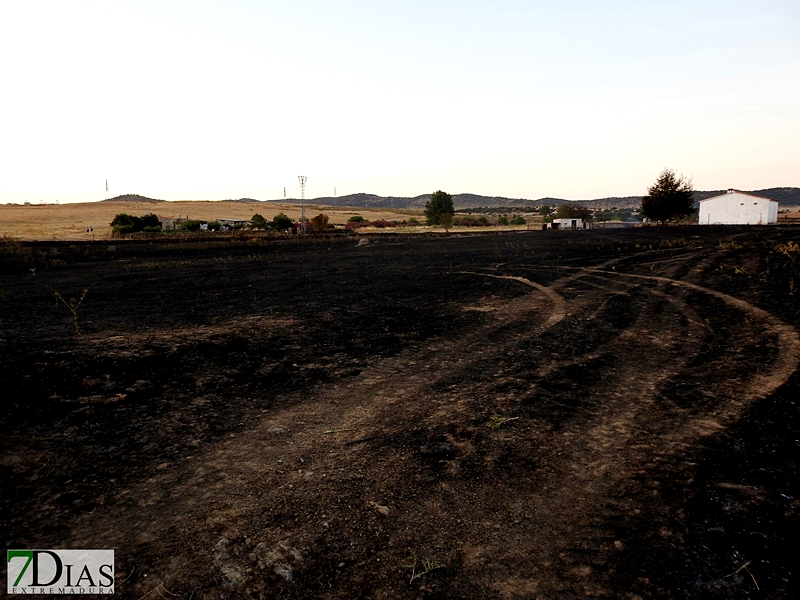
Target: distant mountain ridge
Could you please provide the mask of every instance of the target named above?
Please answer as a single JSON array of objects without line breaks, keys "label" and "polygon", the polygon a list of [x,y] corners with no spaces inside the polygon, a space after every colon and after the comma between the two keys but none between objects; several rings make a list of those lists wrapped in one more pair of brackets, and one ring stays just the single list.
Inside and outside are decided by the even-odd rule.
[{"label": "distant mountain ridge", "polygon": [[[548,197],[536,199],[512,198],[465,193],[452,195],[455,209],[504,208],[515,210],[533,210],[545,204],[553,206],[568,203],[573,203],[595,209],[614,209],[639,207],[641,203],[641,196],[612,197],[588,200],[570,200]],[[357,193],[343,196],[311,198],[306,200],[307,204],[327,205],[341,207],[376,209],[423,209],[431,197],[431,193],[412,197],[381,196],[365,193]],[[743,192],[776,200],[783,206],[800,206],[800,187],[781,187],[750,191],[738,190]],[[127,194],[108,199],[102,202],[126,202],[155,203],[164,201],[135,194]],[[242,198],[232,201],[249,203],[280,202],[294,204],[301,203],[300,199],[257,200],[252,198]],[[695,202],[724,193],[728,190],[714,190],[712,191],[694,191]]]},{"label": "distant mountain ridge", "polygon": [[[537,199],[511,198],[496,196],[486,196],[466,193],[452,195],[455,209],[488,208],[534,209],[544,205],[559,205],[565,203],[574,203],[596,209],[619,208],[632,208],[640,206],[642,196],[612,197],[588,200],[569,200],[549,197]],[[341,207],[368,208],[423,209],[432,196],[428,194],[412,197],[386,197],[364,193],[358,193],[343,196],[329,197],[321,197],[305,200],[310,204],[321,204]],[[800,187],[782,187],[750,191],[740,190],[747,193],[776,200],[782,205],[791,206],[800,205]],[[711,191],[695,191],[695,202],[724,193],[728,190],[713,190]],[[267,201],[272,202],[300,203],[298,198]],[[258,202],[249,198],[240,201]]]}]

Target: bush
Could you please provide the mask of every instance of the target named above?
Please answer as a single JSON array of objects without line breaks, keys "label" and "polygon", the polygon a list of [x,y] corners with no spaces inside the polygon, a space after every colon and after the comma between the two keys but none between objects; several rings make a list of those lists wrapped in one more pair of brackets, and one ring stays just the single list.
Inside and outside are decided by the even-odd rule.
[{"label": "bush", "polygon": [[368,225],[373,227],[380,228],[385,228],[396,227],[396,223],[393,221],[389,221],[382,219],[369,222]]},{"label": "bush", "polygon": [[369,224],[368,222],[361,220],[363,221],[348,221],[345,226],[345,229],[349,230],[353,230],[368,226]]},{"label": "bush", "polygon": [[110,224],[116,234],[122,234],[146,231],[151,232],[156,232],[162,230],[160,219],[153,213],[146,214],[141,217],[133,216],[125,213],[121,213],[116,215]]},{"label": "bush", "polygon": [[179,230],[192,232],[196,232],[200,230],[203,222],[199,220],[187,220],[178,224],[177,227]]},{"label": "bush", "polygon": [[510,221],[511,226],[512,225],[526,225],[526,221],[523,216],[519,216]]},{"label": "bush", "polygon": [[259,213],[255,213],[251,218],[251,226],[256,229],[266,229],[267,225],[266,219],[261,215]]},{"label": "bush", "polygon": [[289,229],[293,227],[293,221],[286,215],[282,212],[279,212],[272,220],[272,227],[279,230],[284,230]]},{"label": "bush", "polygon": [[482,216],[478,218],[469,215],[453,220],[453,225],[458,226],[462,226],[477,227],[493,225],[486,217]]},{"label": "bush", "polygon": [[509,225],[509,220],[504,216],[500,216],[498,219],[498,224],[501,225]]},{"label": "bush", "polygon": [[[161,222],[158,216],[153,213],[148,213],[141,217],[142,230],[146,230],[148,227],[152,231],[156,231],[161,230]],[[134,222],[136,222],[136,218],[134,216]]]},{"label": "bush", "polygon": [[320,233],[328,229],[329,216],[321,213],[311,219],[310,223],[312,230],[316,233]]},{"label": "bush", "polygon": [[350,217],[348,221],[348,223],[358,223],[363,222],[366,220],[360,215],[355,215],[351,217]]}]

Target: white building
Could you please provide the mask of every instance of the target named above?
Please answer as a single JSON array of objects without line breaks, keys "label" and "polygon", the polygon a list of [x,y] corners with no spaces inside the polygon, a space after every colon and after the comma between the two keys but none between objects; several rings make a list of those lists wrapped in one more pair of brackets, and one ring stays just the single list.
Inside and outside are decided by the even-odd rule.
[{"label": "white building", "polygon": [[699,224],[703,225],[726,224],[772,224],[777,223],[778,201],[749,194],[732,189],[730,189],[724,194],[699,201]]},{"label": "white building", "polygon": [[584,229],[585,227],[582,219],[578,218],[554,218],[550,224],[550,228],[555,229]]}]

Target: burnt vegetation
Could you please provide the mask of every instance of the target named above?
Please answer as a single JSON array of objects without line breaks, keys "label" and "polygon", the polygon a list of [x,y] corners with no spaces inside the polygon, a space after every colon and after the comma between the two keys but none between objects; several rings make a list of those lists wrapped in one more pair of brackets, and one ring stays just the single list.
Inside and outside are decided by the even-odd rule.
[{"label": "burnt vegetation", "polygon": [[800,420],[791,333],[800,323],[796,289],[800,233],[784,227],[657,227],[631,230],[416,236],[374,235],[366,246],[348,238],[171,239],[58,244],[0,240],[0,413],[2,494],[0,532],[8,547],[114,547],[119,596],[338,598],[391,596],[401,598],[525,597],[790,598],[800,583],[791,547],[800,534],[797,510]]}]

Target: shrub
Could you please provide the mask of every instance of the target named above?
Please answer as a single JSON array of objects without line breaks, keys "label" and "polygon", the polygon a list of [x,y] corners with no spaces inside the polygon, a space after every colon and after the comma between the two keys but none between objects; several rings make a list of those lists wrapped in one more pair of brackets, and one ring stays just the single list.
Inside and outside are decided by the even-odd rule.
[{"label": "shrub", "polygon": [[350,217],[348,221],[348,223],[358,223],[363,222],[366,220],[360,215],[355,215],[351,217]]},{"label": "shrub", "polygon": [[272,227],[279,230],[283,230],[288,229],[293,227],[293,221],[289,217],[282,212],[279,212],[272,220]]},{"label": "shrub", "polygon": [[509,224],[509,220],[504,216],[500,216],[498,219],[498,224],[501,225],[507,225]]},{"label": "shrub", "polygon": [[385,228],[396,227],[396,223],[393,221],[389,221],[382,219],[369,222],[368,225],[373,227],[380,228]]},{"label": "shrub", "polygon": [[329,219],[328,215],[321,213],[314,217],[310,220],[310,224],[312,229],[315,233],[320,233],[328,229],[328,225]]},{"label": "shrub", "polygon": [[344,227],[348,230],[353,230],[368,226],[369,224],[368,222],[364,221],[358,221],[356,222],[348,221]]},{"label": "shrub", "polygon": [[[152,231],[156,231],[161,230],[161,222],[158,216],[153,213],[148,213],[141,217],[142,230],[147,230],[148,227]],[[134,216],[134,222],[136,222],[136,218]]]},{"label": "shrub", "polygon": [[256,229],[266,229],[267,225],[267,221],[263,216],[256,212],[251,218],[251,226]]},{"label": "shrub", "polygon": [[141,217],[133,216],[125,213],[121,213],[116,215],[110,223],[115,233],[122,234],[146,231],[151,232],[156,232],[162,230],[160,219],[153,213],[146,214]]},{"label": "shrub", "polygon": [[195,232],[200,230],[203,222],[199,220],[187,220],[178,224],[177,228],[180,230],[185,231]]},{"label": "shrub", "polygon": [[458,226],[464,226],[477,227],[493,225],[486,217],[482,216],[478,218],[469,215],[453,220],[453,225]]},{"label": "shrub", "polygon": [[116,215],[110,224],[112,227],[114,232],[119,234],[132,233],[134,230],[134,217],[125,213],[121,213]]}]

